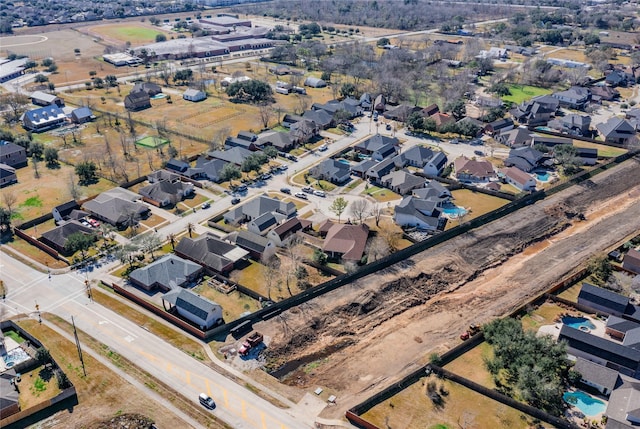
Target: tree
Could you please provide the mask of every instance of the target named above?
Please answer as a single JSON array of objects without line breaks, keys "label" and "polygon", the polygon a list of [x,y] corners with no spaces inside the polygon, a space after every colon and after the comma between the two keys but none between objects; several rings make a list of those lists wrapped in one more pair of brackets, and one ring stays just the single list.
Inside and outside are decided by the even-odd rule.
[{"label": "tree", "polygon": [[357,88],[356,88],[355,84],[351,83],[345,83],[341,86],[340,91],[340,93],[342,97],[351,97],[355,96]]},{"label": "tree", "polygon": [[384,37],[379,39],[378,40],[376,43],[377,46],[380,47],[391,44],[390,43],[390,41],[388,38]]},{"label": "tree", "polygon": [[39,74],[35,76],[34,81],[37,83],[43,83],[48,82],[49,79],[44,75],[43,74]]},{"label": "tree", "polygon": [[466,108],[464,100],[459,99],[448,102],[445,106],[445,110],[451,112],[452,116],[458,121],[466,116]]},{"label": "tree", "polygon": [[386,240],[382,236],[377,236],[372,239],[368,242],[367,261],[369,263],[374,262],[384,257],[390,255],[391,251]]},{"label": "tree", "polygon": [[133,267],[133,258],[134,254],[138,251],[138,249],[135,244],[130,242],[126,244],[117,246],[114,251],[114,255],[123,263],[129,263],[129,268],[132,269]]},{"label": "tree", "polygon": [[316,248],[313,253],[312,260],[316,263],[320,265],[326,265],[328,261],[328,256],[321,250],[317,248]]},{"label": "tree", "polygon": [[44,159],[48,168],[57,168],[59,165],[59,158],[58,151],[56,148],[52,147],[48,147],[44,149]]},{"label": "tree", "polygon": [[115,75],[109,75],[105,76],[105,81],[108,87],[114,87],[118,85],[117,78]]},{"label": "tree", "polygon": [[3,207],[0,207],[0,229],[3,233],[7,231],[10,231],[11,225],[11,214],[12,214],[10,210]]},{"label": "tree", "polygon": [[268,83],[257,80],[249,80],[247,81],[237,82],[233,83],[227,88],[226,93],[231,99],[240,102],[258,103],[268,101],[272,99],[272,90]]},{"label": "tree", "polygon": [[192,234],[195,228],[195,225],[191,222],[190,221],[187,225],[187,231],[189,235],[190,238],[192,238]]},{"label": "tree", "polygon": [[82,161],[75,166],[75,174],[78,176],[80,185],[87,186],[97,182],[98,178],[96,171],[97,171],[97,167],[95,163],[91,161]]},{"label": "tree", "polygon": [[606,255],[602,254],[603,255],[597,255],[591,258],[588,262],[587,269],[591,275],[593,282],[597,285],[602,286],[606,284],[613,270],[611,263]]},{"label": "tree", "polygon": [[272,255],[268,256],[264,255],[262,259],[262,276],[265,284],[267,288],[267,298],[272,301],[271,293],[273,286],[277,286],[279,278],[280,270],[280,261],[276,255]]},{"label": "tree", "polygon": [[278,149],[273,146],[268,146],[263,149],[264,154],[268,156],[269,158],[273,159],[277,157],[278,155]]},{"label": "tree", "polygon": [[237,165],[230,163],[226,163],[222,169],[220,175],[220,179],[223,181],[228,181],[230,182],[235,179],[240,179],[242,176],[240,169]]},{"label": "tree", "polygon": [[0,95],[0,111],[2,111],[2,118],[9,124],[11,124],[19,121],[23,113],[26,112],[28,104],[30,103],[30,99],[25,95],[18,92],[10,92],[5,94]]},{"label": "tree", "polygon": [[407,119],[407,125],[411,131],[419,131],[423,129],[424,127],[424,121],[425,119],[423,115],[419,112],[412,112]]},{"label": "tree", "polygon": [[155,39],[156,43],[163,42],[167,40],[166,35],[162,34],[157,34],[155,37]]},{"label": "tree", "polygon": [[93,86],[96,88],[100,89],[104,87],[104,81],[103,79],[99,77],[95,77],[93,80]]},{"label": "tree", "polygon": [[39,365],[44,365],[51,362],[52,360],[51,355],[49,351],[43,347],[41,347],[37,349],[35,358]]},{"label": "tree", "polygon": [[137,236],[134,240],[135,244],[146,254],[150,254],[153,260],[155,261],[154,250],[161,246],[161,242],[160,237],[155,233],[150,233]]},{"label": "tree", "polygon": [[348,202],[342,197],[337,197],[332,203],[329,207],[329,210],[333,212],[338,218],[338,222],[340,222],[340,218],[342,214],[348,206]]},{"label": "tree", "polygon": [[174,83],[179,84],[187,84],[192,80],[193,76],[193,71],[190,69],[177,70],[173,77]]},{"label": "tree", "polygon": [[267,129],[270,121],[273,116],[274,112],[273,106],[269,102],[264,102],[259,105],[259,114],[263,129]]},{"label": "tree", "polygon": [[374,216],[376,227],[379,227],[379,224],[381,219],[384,212],[384,210],[383,206],[376,202],[371,211],[371,215]]},{"label": "tree", "polygon": [[361,198],[352,202],[350,206],[349,210],[352,216],[361,224],[366,217],[370,215],[371,211],[371,204],[365,198]]},{"label": "tree", "polygon": [[13,208],[15,204],[17,201],[17,196],[14,191],[8,190],[2,192],[2,199],[7,208],[10,218],[12,214],[13,216]]},{"label": "tree", "polygon": [[81,232],[77,232],[68,236],[64,247],[66,252],[73,253],[80,252],[82,262],[86,259],[87,254],[86,252],[92,247],[95,240],[95,236]]},{"label": "tree", "polygon": [[561,165],[564,173],[568,175],[573,174],[579,171],[581,162],[579,157],[577,155],[577,149],[572,145],[566,144],[568,145],[559,145],[553,148],[554,156],[557,163]]}]

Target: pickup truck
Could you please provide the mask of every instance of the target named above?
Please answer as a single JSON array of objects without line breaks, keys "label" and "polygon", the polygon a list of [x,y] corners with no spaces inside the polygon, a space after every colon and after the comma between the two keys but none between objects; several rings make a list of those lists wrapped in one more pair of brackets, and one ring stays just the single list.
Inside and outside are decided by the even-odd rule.
[{"label": "pickup truck", "polygon": [[246,356],[250,350],[254,348],[263,342],[263,336],[261,333],[254,331],[248,336],[242,344],[238,351],[240,356]]}]

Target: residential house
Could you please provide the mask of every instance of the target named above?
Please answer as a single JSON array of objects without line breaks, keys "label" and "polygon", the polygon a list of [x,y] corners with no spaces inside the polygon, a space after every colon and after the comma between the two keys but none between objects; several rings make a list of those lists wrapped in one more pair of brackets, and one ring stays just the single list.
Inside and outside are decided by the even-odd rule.
[{"label": "residential house", "polygon": [[317,180],[325,180],[335,184],[342,184],[350,179],[350,166],[347,164],[335,159],[325,159],[309,170],[309,175]]},{"label": "residential house", "polygon": [[305,144],[319,133],[320,129],[318,124],[314,121],[305,118],[295,123],[290,125],[290,134],[292,141],[296,144]]},{"label": "residential house", "polygon": [[526,146],[530,146],[532,137],[532,133],[526,128],[519,127],[508,131],[504,131],[495,138],[501,143],[512,148],[522,147]]},{"label": "residential house", "polygon": [[372,98],[370,94],[368,93],[363,93],[358,100],[360,105],[362,109],[367,111],[371,111],[372,107]]},{"label": "residential house", "polygon": [[266,257],[275,253],[276,247],[275,243],[268,238],[251,231],[239,230],[241,231],[235,231],[227,235],[226,240],[236,245],[249,252],[250,256],[255,260],[259,261],[264,259]]},{"label": "residential house", "polygon": [[285,114],[285,115],[282,120],[282,124],[285,128],[289,128],[294,124],[302,120],[302,116],[289,114]]},{"label": "residential house", "polygon": [[432,104],[422,109],[421,112],[424,117],[429,117],[439,112],[439,106],[436,104]]},{"label": "residential house", "polygon": [[485,126],[485,132],[493,136],[497,136],[502,133],[512,130],[514,127],[514,121],[510,118],[503,118],[490,123]]},{"label": "residential house", "polygon": [[70,216],[73,211],[78,211],[80,208],[79,204],[74,200],[72,200],[57,206],[52,209],[52,213],[54,220],[56,224],[60,223],[64,221],[70,220]]},{"label": "residential house", "polygon": [[272,212],[267,212],[258,217],[247,222],[247,230],[253,233],[261,235],[265,233],[270,229],[276,225],[282,218],[278,216]]},{"label": "residential house", "polygon": [[454,160],[454,173],[457,180],[464,182],[487,182],[496,177],[496,174],[491,163],[485,160],[478,160],[466,158],[465,156],[460,156]]},{"label": "residential house", "polygon": [[149,203],[158,207],[163,207],[173,205],[183,200],[184,198],[194,194],[194,187],[193,183],[183,182],[179,180],[171,181],[166,180],[150,184],[139,189],[138,193],[142,196],[144,201]]},{"label": "residential house", "polygon": [[358,152],[367,155],[369,155],[374,159],[379,161],[397,153],[397,148],[400,142],[396,137],[390,137],[377,134],[367,139],[356,144],[353,148]]},{"label": "residential house", "polygon": [[581,382],[586,385],[595,389],[601,394],[605,396],[609,396],[619,382],[620,378],[618,371],[580,357],[576,359],[576,360],[573,370],[578,372],[581,376]]},{"label": "residential house", "polygon": [[137,111],[146,109],[151,107],[150,96],[146,92],[142,91],[132,91],[124,98],[124,105],[127,111]]},{"label": "residential house", "polygon": [[366,159],[361,161],[356,164],[351,166],[351,173],[361,178],[365,178],[367,173],[370,168],[378,164],[378,161],[371,159]]},{"label": "residential house", "polygon": [[94,115],[89,107],[81,107],[73,110],[71,113],[70,117],[72,121],[77,124],[80,124],[92,121],[96,119],[96,116]]},{"label": "residential house", "polygon": [[139,82],[134,85],[134,87],[131,92],[137,92],[141,91],[147,94],[152,97],[158,94],[162,93],[162,88],[157,84],[150,82]]},{"label": "residential house", "polygon": [[605,78],[605,83],[610,87],[626,87],[628,84],[629,76],[624,71],[620,70],[614,69],[607,74]]},{"label": "residential house", "polygon": [[616,117],[612,117],[605,122],[598,124],[596,127],[598,131],[605,140],[604,142],[622,145],[628,144],[632,138],[636,136],[636,130],[631,124],[624,119]]},{"label": "residential house", "polygon": [[637,428],[640,424],[640,386],[637,380],[622,375],[619,382],[609,396],[608,403],[604,416],[606,416],[606,424],[605,429],[628,429]]},{"label": "residential house", "polygon": [[207,156],[214,159],[217,159],[240,166],[241,166],[245,159],[250,156],[252,152],[246,149],[239,147],[235,147],[230,149],[222,151],[218,150],[207,152]]},{"label": "residential house", "polygon": [[327,86],[327,82],[322,79],[313,77],[307,77],[304,82],[304,86],[306,86],[316,88],[323,88]]},{"label": "residential house", "polygon": [[308,110],[303,113],[302,118],[313,122],[321,129],[325,130],[335,125],[335,121],[332,113],[324,109],[318,109],[316,110]]},{"label": "residential house", "polygon": [[236,137],[227,137],[225,141],[225,149],[231,149],[237,147],[242,148],[249,151],[254,152],[260,150],[256,142],[242,138]]},{"label": "residential house", "polygon": [[605,289],[583,282],[581,289],[578,296],[578,304],[589,307],[597,311],[612,315],[626,318],[640,323],[640,307],[633,305],[629,300],[629,298],[609,290]]},{"label": "residential house", "polygon": [[505,48],[492,47],[488,50],[481,50],[477,56],[477,58],[482,58],[501,59],[505,59],[509,58],[509,51]]},{"label": "residential house", "polygon": [[383,113],[386,109],[387,100],[385,96],[383,94],[379,94],[379,95],[375,97],[373,104],[373,109],[379,113]]},{"label": "residential house", "polygon": [[639,342],[638,338],[638,334],[640,334],[640,323],[612,315],[610,315],[607,319],[605,326],[605,334],[606,334],[619,341],[624,345],[628,345],[630,346]]},{"label": "residential house", "polygon": [[336,100],[331,100],[324,104],[318,103],[314,103],[312,106],[312,110],[323,110],[330,114],[334,118],[338,112],[346,112],[345,115],[349,120],[362,115],[362,110],[359,104],[358,100],[348,98],[342,101]]},{"label": "residential house", "polygon": [[474,101],[475,105],[480,107],[487,108],[497,108],[503,106],[503,102],[500,98],[484,96],[476,96]]},{"label": "residential house", "polygon": [[137,222],[141,218],[145,218],[148,214],[150,210],[147,206],[141,203],[137,202],[141,197],[133,192],[120,188],[114,188],[100,194],[95,198],[84,203],[83,209],[101,221],[106,222],[118,228],[126,228],[131,221]]},{"label": "residential house", "polygon": [[591,93],[589,89],[582,87],[577,86],[573,86],[567,90],[553,93],[552,96],[557,99],[562,107],[567,107],[572,109],[583,110],[589,102],[591,98]]},{"label": "residential house", "polygon": [[267,238],[277,246],[282,247],[286,246],[296,234],[299,231],[305,231],[311,228],[312,222],[307,220],[296,217],[284,222],[274,228],[267,233]]},{"label": "residential house", "polygon": [[581,357],[587,360],[612,368],[616,368],[621,373],[634,378],[640,377],[640,350],[585,332],[563,324],[560,330],[558,340],[567,342],[567,353],[577,358]]},{"label": "residential house", "polygon": [[476,127],[476,132],[475,137],[481,137],[485,128],[486,124],[483,122],[477,119],[467,116],[465,116],[457,122],[457,124],[464,127],[467,124],[472,125],[470,126]]},{"label": "residential house", "polygon": [[17,176],[15,168],[3,163],[0,163],[0,188],[11,185],[12,184],[17,183]]},{"label": "residential house", "polygon": [[410,115],[415,112],[420,112],[422,109],[419,107],[410,105],[402,104],[385,112],[383,115],[386,119],[403,123],[406,122]]},{"label": "residential house", "polygon": [[[433,198],[422,198],[415,196],[405,196],[399,204],[394,207],[394,221],[400,226],[404,228],[416,228],[422,230],[436,231],[437,230],[444,230],[447,220],[442,214],[440,209],[441,201]],[[419,189],[413,192],[423,192],[423,189]]]},{"label": "residential house", "polygon": [[205,298],[187,289],[180,288],[171,291],[162,296],[163,301],[172,305],[176,312],[181,316],[197,325],[200,329],[205,330],[209,329],[223,321],[223,316],[222,307],[216,303]]},{"label": "residential house", "polygon": [[530,126],[535,126],[546,125],[551,118],[555,115],[556,110],[548,107],[544,104],[531,100],[523,102],[515,108],[510,111],[510,113],[515,120],[522,124],[526,124]]},{"label": "residential house", "polygon": [[595,103],[602,103],[602,101],[614,101],[620,97],[619,91],[610,86],[590,86],[591,96],[591,101]]},{"label": "residential house", "polygon": [[16,144],[5,141],[0,141],[0,163],[4,164],[10,167],[16,168],[21,168],[27,166],[27,160],[26,149]]},{"label": "residential house", "polygon": [[433,119],[435,123],[436,127],[436,129],[441,130],[444,126],[448,124],[455,123],[456,121],[454,117],[444,113],[438,112],[431,116],[430,115],[430,119]]},{"label": "residential house", "polygon": [[640,251],[633,249],[629,249],[629,251],[625,254],[623,258],[622,267],[627,270],[640,275]]},{"label": "residential house", "polygon": [[203,266],[207,271],[212,272],[226,274],[234,269],[242,261],[246,259],[249,254],[246,250],[222,240],[211,234],[205,234],[196,238],[184,237],[175,248],[175,254],[183,258],[197,263]]},{"label": "residential house", "polygon": [[554,112],[556,112],[560,106],[559,100],[551,95],[543,95],[537,96],[532,98],[531,101],[544,107]]},{"label": "residential house", "polygon": [[159,289],[166,291],[180,287],[185,287],[189,284],[194,282],[201,276],[203,269],[200,265],[194,262],[184,259],[172,254],[168,254],[146,266],[136,269],[129,274],[129,281],[135,285],[149,291]]},{"label": "residential house", "polygon": [[184,173],[190,168],[190,164],[188,162],[173,158],[170,158],[165,165],[165,169],[179,173]]},{"label": "residential house", "polygon": [[203,91],[195,89],[187,89],[183,94],[183,99],[188,100],[186,101],[198,102],[206,99],[207,97],[206,93]]},{"label": "residential house", "polygon": [[404,170],[398,170],[389,173],[381,178],[382,185],[401,195],[408,195],[413,189],[424,187],[426,179],[414,175]]},{"label": "residential house", "polygon": [[413,196],[422,199],[436,201],[441,205],[449,201],[452,197],[452,195],[448,188],[435,180],[431,180],[426,183],[425,187],[415,189],[411,192]]},{"label": "residential house", "polygon": [[180,180],[181,175],[167,170],[161,169],[162,170],[157,170],[147,175],[147,181],[150,183],[155,183],[163,181],[173,181]]},{"label": "residential house", "polygon": [[25,112],[21,117],[21,121],[24,128],[29,131],[40,132],[55,128],[67,122],[67,117],[63,110],[55,105],[51,105],[46,107],[43,107]]},{"label": "residential house", "polygon": [[536,179],[529,174],[521,170],[517,167],[508,167],[501,170],[504,176],[504,180],[508,183],[512,185],[521,191],[534,191],[536,187]]},{"label": "residential house", "polygon": [[48,231],[44,232],[38,240],[62,254],[69,257],[73,252],[69,252],[66,246],[68,237],[73,234],[80,233],[94,236],[94,231],[89,227],[83,225],[79,222],[75,220],[71,220],[60,225]]},{"label": "residential house", "polygon": [[339,224],[326,221],[325,228],[331,223],[327,230],[322,249],[330,258],[340,260],[343,262],[354,262],[359,263],[363,257],[369,233],[369,227],[365,224],[356,225],[348,224]]},{"label": "residential house", "polygon": [[596,148],[588,148],[576,147],[576,155],[579,159],[582,165],[594,165],[597,163],[598,153]]},{"label": "residential house", "polygon": [[47,93],[40,91],[35,91],[30,96],[32,104],[40,106],[49,106],[64,107],[64,101],[56,95]]},{"label": "residential house", "polygon": [[218,183],[222,181],[221,173],[223,169],[228,163],[228,162],[218,159],[212,159],[210,160],[205,157],[201,156],[196,161],[195,167],[203,172],[200,175],[210,181]]},{"label": "residential house", "polygon": [[591,121],[591,117],[587,115],[570,114],[560,118],[560,123],[562,127],[561,131],[565,131],[570,134],[582,136],[588,136],[592,133],[590,131]]},{"label": "residential house", "polygon": [[394,157],[394,163],[397,168],[402,168],[406,166],[410,166],[422,168],[424,173],[429,175],[436,176],[442,172],[447,162],[447,157],[442,151],[434,151],[428,147],[420,146],[414,146]]},{"label": "residential house", "polygon": [[393,158],[387,158],[377,163],[369,168],[366,173],[366,179],[374,183],[381,184],[382,177],[386,175],[395,169],[395,164]]},{"label": "residential house", "polygon": [[[0,419],[5,419],[19,412],[20,412],[20,403],[19,399],[20,393],[16,387],[15,382],[17,375],[15,369],[10,368],[0,373]],[[0,341],[3,341],[3,335],[0,331]],[[6,350],[5,352],[2,354],[6,354]]]},{"label": "residential house", "polygon": [[529,146],[515,148],[509,152],[509,156],[504,161],[505,166],[510,167],[516,167],[524,172],[528,173],[540,166],[545,159],[545,157],[543,153]]},{"label": "residential house", "polygon": [[256,143],[259,147],[272,146],[281,151],[286,152],[294,148],[294,144],[288,132],[268,132],[260,135]]},{"label": "residential house", "polygon": [[256,198],[254,198],[241,205],[234,207],[224,214],[224,218],[227,223],[238,224],[252,221],[268,213],[273,213],[278,223],[284,220],[294,217],[297,212],[296,205],[292,202],[285,202],[278,199],[269,197],[266,195],[261,195]]},{"label": "residential house", "polygon": [[553,137],[546,135],[541,135],[533,134],[531,141],[531,147],[535,147],[535,146],[540,144],[545,146],[548,148],[553,148],[559,145],[573,145],[572,139],[568,138],[558,137]]}]

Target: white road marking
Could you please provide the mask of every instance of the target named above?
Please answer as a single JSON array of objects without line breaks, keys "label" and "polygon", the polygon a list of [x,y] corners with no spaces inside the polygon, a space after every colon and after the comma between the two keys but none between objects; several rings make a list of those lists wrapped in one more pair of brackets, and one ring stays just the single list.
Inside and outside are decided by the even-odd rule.
[{"label": "white road marking", "polygon": [[136,339],[134,338],[133,337],[128,335],[129,336],[124,337],[125,341],[126,341],[130,343]]}]

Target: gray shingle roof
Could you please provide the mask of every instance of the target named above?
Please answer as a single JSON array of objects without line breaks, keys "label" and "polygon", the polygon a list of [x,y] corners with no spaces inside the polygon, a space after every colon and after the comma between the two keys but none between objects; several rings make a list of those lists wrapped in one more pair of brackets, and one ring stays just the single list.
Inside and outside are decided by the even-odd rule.
[{"label": "gray shingle roof", "polygon": [[64,223],[57,227],[43,233],[42,232],[42,237],[62,248],[64,248],[69,236],[75,233],[93,234],[93,230],[74,220]]},{"label": "gray shingle roof", "polygon": [[590,302],[606,308],[609,308],[615,312],[623,314],[629,302],[628,298],[614,292],[583,282],[581,290],[578,296],[578,303],[584,303],[586,306]]},{"label": "gray shingle roof", "polygon": [[220,306],[214,302],[211,301],[194,293],[189,290],[180,288],[180,289],[169,292],[163,296],[164,300],[194,315],[203,320],[207,319],[208,314],[215,311]]},{"label": "gray shingle roof", "polygon": [[610,393],[615,386],[619,378],[618,372],[614,370],[582,358],[578,357],[573,369],[581,374],[583,379],[608,389]]},{"label": "gray shingle roof", "polygon": [[567,341],[569,347],[577,350],[617,364],[630,369],[635,372],[640,363],[640,351],[634,349],[606,339],[575,329],[563,324],[560,331],[559,340],[563,340]]},{"label": "gray shingle roof", "polygon": [[130,273],[130,278],[148,287],[158,284],[168,289],[178,286],[182,286],[186,283],[188,279],[202,269],[201,266],[191,261],[183,259],[173,254],[169,254],[144,267],[137,269]]}]

